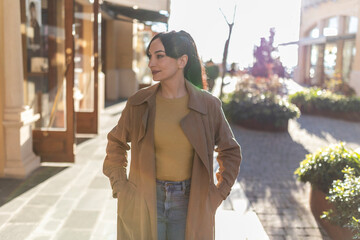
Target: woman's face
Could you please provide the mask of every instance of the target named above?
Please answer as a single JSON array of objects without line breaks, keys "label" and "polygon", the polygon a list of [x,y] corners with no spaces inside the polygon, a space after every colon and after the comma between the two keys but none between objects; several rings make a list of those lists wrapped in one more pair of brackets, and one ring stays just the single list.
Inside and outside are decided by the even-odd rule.
[{"label": "woman's face", "polygon": [[151,44],[149,48],[149,62],[148,66],[151,70],[153,76],[153,80],[156,81],[164,81],[170,79],[171,79],[178,74],[183,74],[182,70],[179,66],[179,61],[176,59],[167,56],[165,52],[165,49],[160,39],[156,38]]}]

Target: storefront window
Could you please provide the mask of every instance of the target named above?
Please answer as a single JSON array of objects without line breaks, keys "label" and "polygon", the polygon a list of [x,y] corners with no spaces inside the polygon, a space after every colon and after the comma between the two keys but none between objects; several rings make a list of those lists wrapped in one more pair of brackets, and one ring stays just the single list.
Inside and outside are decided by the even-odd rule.
[{"label": "storefront window", "polygon": [[338,35],[338,17],[336,16],[337,17],[333,17],[326,20],[326,22],[325,26],[326,26],[323,30],[323,35],[326,36],[334,36]]},{"label": "storefront window", "polygon": [[102,71],[102,39],[102,14],[100,13],[98,13],[98,39],[97,37],[98,41],[98,73],[101,73]]},{"label": "storefront window", "polygon": [[74,21],[75,55],[74,61],[75,63],[74,94],[74,103],[75,111],[86,112],[92,112],[94,108],[94,63],[95,65],[94,56],[94,21],[93,4],[88,1],[84,1],[76,0],[74,5],[75,11],[74,15],[75,17]]},{"label": "storefront window", "polygon": [[316,67],[318,62],[319,50],[319,46],[317,45],[312,45],[311,48],[310,66],[309,74],[309,78],[311,79],[315,78],[316,71],[317,67]]},{"label": "storefront window", "polygon": [[136,70],[137,78],[138,80],[139,78],[139,88],[140,88],[151,85],[152,83],[152,76],[149,68],[147,67],[148,63],[148,58],[146,54],[145,54],[147,46],[148,46],[152,37],[152,32],[149,26],[142,24],[138,24],[137,29],[137,40],[135,48],[134,66],[132,68]]},{"label": "storefront window", "polygon": [[317,27],[313,28],[311,31],[310,29],[309,36],[309,37],[314,38],[318,38],[319,36],[319,29],[320,28]]},{"label": "storefront window", "polygon": [[353,61],[355,56],[356,52],[355,40],[348,40],[344,42],[343,57],[343,80],[345,81],[349,81],[350,79],[350,75],[352,68]]},{"label": "storefront window", "polygon": [[65,41],[64,0],[51,1],[43,0],[21,0],[22,25],[24,26],[23,39],[24,72],[25,80],[25,98],[26,104],[32,107],[36,113],[40,113],[40,118],[35,124],[34,129],[55,129],[59,130],[67,128],[65,119],[66,108],[65,99],[66,95],[65,90],[65,79],[64,75],[67,69],[65,62]]},{"label": "storefront window", "polygon": [[358,27],[358,18],[356,17],[350,16],[352,17],[347,17],[346,20],[346,33],[350,34],[357,33]]},{"label": "storefront window", "polygon": [[[339,25],[339,18],[337,15],[336,17],[332,17],[325,20],[325,26],[323,29],[324,43],[311,45],[308,77],[311,83],[319,84],[323,82],[327,79],[334,77],[336,70],[341,75],[344,81],[349,81],[356,50],[355,38],[354,33],[357,33],[358,27],[358,17],[345,17],[345,32],[344,30],[345,40],[342,36],[326,38],[326,37],[339,35],[338,29]],[[307,36],[314,38],[319,38],[319,29],[315,27],[310,29]],[[341,51],[339,55],[337,52]]]}]

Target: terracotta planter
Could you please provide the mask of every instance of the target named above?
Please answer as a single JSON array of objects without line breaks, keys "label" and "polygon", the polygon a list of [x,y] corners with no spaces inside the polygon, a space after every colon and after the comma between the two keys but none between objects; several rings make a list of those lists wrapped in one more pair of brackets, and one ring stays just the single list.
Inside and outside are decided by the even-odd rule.
[{"label": "terracotta planter", "polygon": [[321,219],[320,216],[323,215],[323,211],[327,211],[332,208],[333,208],[332,204],[326,200],[326,194],[319,190],[315,189],[312,186],[310,194],[310,207],[313,215],[316,220],[320,226],[324,229],[331,239],[336,240],[351,240],[352,238],[352,234],[350,230],[346,228],[341,227],[337,225],[332,224],[324,219]]}]

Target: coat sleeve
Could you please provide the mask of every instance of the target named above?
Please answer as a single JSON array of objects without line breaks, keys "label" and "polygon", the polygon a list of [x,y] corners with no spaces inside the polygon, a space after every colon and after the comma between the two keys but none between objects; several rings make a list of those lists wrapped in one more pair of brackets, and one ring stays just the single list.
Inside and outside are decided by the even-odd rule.
[{"label": "coat sleeve", "polygon": [[113,192],[113,197],[117,197],[117,193],[121,191],[122,187],[127,181],[126,169],[128,164],[127,151],[130,150],[129,142],[131,141],[130,136],[130,128],[129,130],[130,123],[130,110],[128,104],[126,104],[117,125],[108,133],[107,138],[108,141],[106,149],[106,156],[103,165],[103,173],[109,178],[110,182]]},{"label": "coat sleeve", "polygon": [[224,200],[228,196],[235,181],[239,173],[241,160],[242,160],[241,148],[235,138],[228,122],[226,118],[222,109],[221,102],[218,98],[215,105],[216,106],[215,113],[216,124],[215,131],[215,150],[218,154],[217,156],[217,160],[219,164],[219,169],[216,175],[218,181],[217,186]]}]

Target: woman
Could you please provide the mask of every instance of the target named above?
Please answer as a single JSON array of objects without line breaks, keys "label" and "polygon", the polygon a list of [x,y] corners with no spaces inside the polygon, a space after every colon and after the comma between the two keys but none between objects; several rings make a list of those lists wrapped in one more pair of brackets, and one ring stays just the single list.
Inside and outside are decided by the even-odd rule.
[{"label": "woman", "polygon": [[[238,174],[241,158],[240,146],[236,141],[222,111],[221,103],[217,98],[193,85],[204,86],[206,80],[203,69],[194,41],[190,35],[183,31],[156,34],[148,46],[149,67],[157,84],[141,90],[129,98],[117,125],[108,135],[107,155],[104,162],[104,174],[109,177],[113,191],[113,196],[118,198],[118,239],[151,240],[178,240],[214,240],[214,218],[216,210],[223,200],[227,197]],[[213,169],[213,149],[218,152],[217,160],[220,168],[216,174],[218,184],[214,184]],[[129,141],[131,145],[131,156],[129,176],[127,174],[128,161],[126,151],[130,150]]]}]

